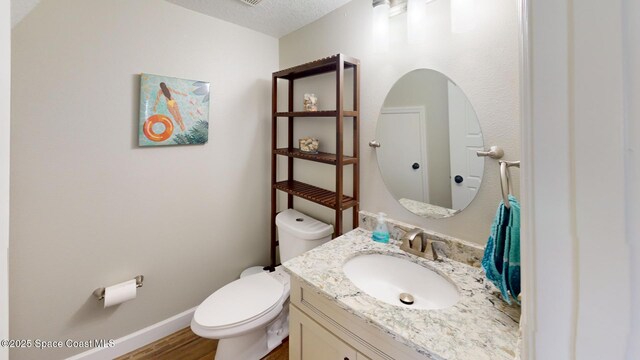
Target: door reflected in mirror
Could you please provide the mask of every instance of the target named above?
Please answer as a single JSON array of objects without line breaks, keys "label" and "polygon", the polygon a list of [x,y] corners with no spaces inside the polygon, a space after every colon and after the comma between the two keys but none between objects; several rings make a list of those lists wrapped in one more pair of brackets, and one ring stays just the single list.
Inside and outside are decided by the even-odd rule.
[{"label": "door reflected in mirror", "polygon": [[476,151],[484,149],[483,137],[475,110],[462,90],[445,75],[434,70],[418,69],[405,75],[397,81],[387,95],[377,122],[376,139],[381,145],[376,150],[379,167],[386,186],[396,199],[407,209],[417,215],[430,218],[446,218],[457,214],[469,205],[478,193],[484,169],[484,158],[476,157]]}]

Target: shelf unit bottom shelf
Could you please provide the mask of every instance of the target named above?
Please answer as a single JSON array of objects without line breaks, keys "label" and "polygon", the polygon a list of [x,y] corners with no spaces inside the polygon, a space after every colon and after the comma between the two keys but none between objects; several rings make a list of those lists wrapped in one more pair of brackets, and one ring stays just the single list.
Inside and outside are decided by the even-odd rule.
[{"label": "shelf unit bottom shelf", "polygon": [[[328,190],[294,180],[290,181],[285,180],[278,182],[273,185],[274,188],[304,199],[308,200],[327,207],[334,208],[336,207],[336,193]],[[344,210],[354,206],[358,203],[354,198],[344,195],[343,197],[341,209]]]}]

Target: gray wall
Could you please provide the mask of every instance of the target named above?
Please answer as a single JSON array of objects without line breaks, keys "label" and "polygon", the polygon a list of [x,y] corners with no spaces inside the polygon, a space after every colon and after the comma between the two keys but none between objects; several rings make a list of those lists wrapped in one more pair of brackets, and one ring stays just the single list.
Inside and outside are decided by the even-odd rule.
[{"label": "gray wall", "polygon": [[[270,73],[278,68],[278,40],[159,0],[45,0],[13,29],[13,73],[10,284],[11,337],[15,339],[88,339],[120,337],[194,307],[215,290],[237,277],[243,268],[268,262]],[[139,74],[143,72],[212,82],[209,143],[203,146],[137,148]],[[91,294],[94,289],[130,279],[138,274],[146,275],[145,286],[139,290],[137,300],[104,310]],[[11,359],[54,359],[81,352],[82,348],[45,351],[12,351]]]},{"label": "gray wall", "polygon": [[[510,1],[487,0],[477,4],[477,28],[467,33],[453,35],[450,31],[450,1],[436,1],[429,4],[427,19],[428,27],[424,43],[417,45],[406,44],[406,14],[391,18],[391,44],[386,54],[373,54],[371,32],[371,0],[355,0],[319,20],[280,39],[280,67],[284,68],[340,52],[360,59],[362,63],[361,100],[362,129],[361,134],[361,208],[373,212],[384,211],[393,218],[481,244],[486,242],[491,222],[500,198],[499,171],[497,161],[487,160],[482,184],[477,197],[462,213],[447,219],[425,219],[412,214],[398,203],[386,188],[379,173],[375,153],[367,144],[375,135],[376,120],[388,92],[396,81],[405,74],[417,68],[430,68],[441,72],[453,80],[465,93],[474,107],[483,131],[485,146],[498,145],[504,148],[507,160],[519,159],[520,140],[519,101],[519,37],[517,2]],[[334,93],[332,79],[321,76],[312,79],[299,91],[316,92],[321,102],[331,102]],[[299,171],[306,177],[329,188],[333,186],[333,171],[304,165]],[[320,138],[331,138],[335,136],[329,120],[323,123],[329,125],[320,130],[318,122],[302,120],[299,127],[299,133],[309,132]],[[304,204],[309,213],[327,220],[332,218],[323,209]],[[517,170],[513,172],[516,195],[518,190],[519,174]],[[328,104],[325,109],[336,105]]]},{"label": "gray wall", "polygon": [[[8,292],[9,287],[8,278],[9,216],[9,199],[10,191],[9,187],[10,173],[9,163],[10,159],[10,84],[10,42],[11,38],[10,19],[10,1],[2,1],[0,5],[0,126],[0,196],[3,200],[0,204],[0,338],[9,338],[8,330],[9,325]],[[5,346],[0,351],[0,360],[8,360],[8,350]]]}]

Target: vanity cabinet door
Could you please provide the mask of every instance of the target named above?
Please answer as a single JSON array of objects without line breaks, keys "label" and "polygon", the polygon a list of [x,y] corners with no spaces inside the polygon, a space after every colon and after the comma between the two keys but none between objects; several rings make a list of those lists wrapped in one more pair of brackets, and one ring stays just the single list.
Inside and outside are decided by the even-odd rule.
[{"label": "vanity cabinet door", "polygon": [[289,360],[362,360],[367,358],[361,355],[353,348],[342,341],[326,329],[304,314],[294,306],[290,306],[290,333],[289,356]]}]

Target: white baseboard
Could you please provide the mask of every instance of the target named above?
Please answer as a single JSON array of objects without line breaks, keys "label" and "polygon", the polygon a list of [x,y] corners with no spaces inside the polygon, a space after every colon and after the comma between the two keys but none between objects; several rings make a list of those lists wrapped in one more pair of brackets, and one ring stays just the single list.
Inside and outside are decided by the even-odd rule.
[{"label": "white baseboard", "polygon": [[113,347],[99,348],[95,348],[68,358],[65,360],[110,360],[123,355],[169,335],[190,325],[196,306],[177,315],[135,332],[115,340],[115,344]]}]

